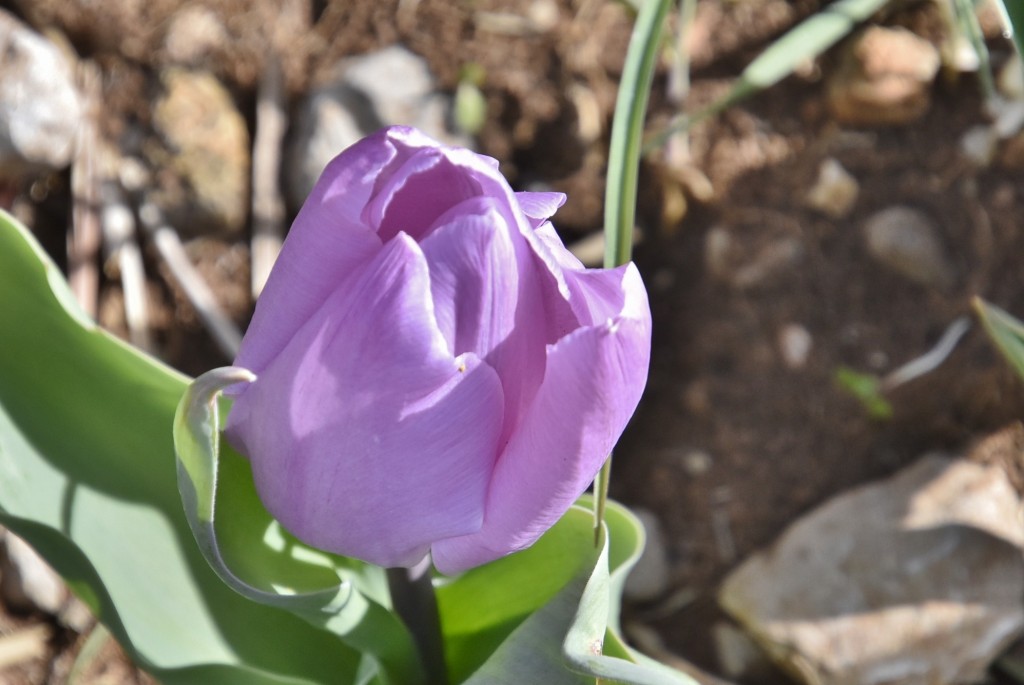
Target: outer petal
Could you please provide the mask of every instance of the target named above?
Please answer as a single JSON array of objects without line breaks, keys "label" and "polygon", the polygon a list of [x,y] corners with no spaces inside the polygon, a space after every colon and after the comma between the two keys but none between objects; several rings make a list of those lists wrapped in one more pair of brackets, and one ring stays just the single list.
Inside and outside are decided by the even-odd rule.
[{"label": "outer petal", "polygon": [[455,206],[438,221],[439,225],[421,245],[430,267],[431,285],[439,326],[450,342],[454,353],[474,352],[495,369],[503,384],[506,405],[503,437],[507,437],[516,426],[524,407],[533,397],[543,377],[545,364],[545,319],[533,262],[515,224],[510,226],[500,201],[490,197],[477,197]]},{"label": "outer petal", "polygon": [[258,303],[235,363],[259,374],[270,360],[279,353],[307,319],[317,311],[331,293],[345,286],[345,282],[380,249],[381,242],[374,229],[364,222],[362,214],[380,180],[388,178],[419,150],[437,145],[434,141],[414,129],[403,127],[392,127],[383,129],[348,148],[328,164],[294,222]]},{"label": "outer petal", "polygon": [[517,200],[523,213],[530,221],[531,225],[535,228],[539,226],[552,216],[566,202],[566,194],[558,192],[533,192],[523,191],[515,194]]},{"label": "outer petal", "polygon": [[631,265],[621,272],[624,300],[621,312],[613,319],[574,332],[549,348],[547,371],[539,392],[498,463],[489,491],[484,527],[476,534],[436,542],[432,548],[435,566],[444,573],[455,573],[529,546],[548,529],[589,485],[635,409],[646,382],[650,350],[650,317],[645,290],[635,268]]},{"label": "outer petal", "polygon": [[502,391],[495,372],[473,355],[453,358],[434,320],[427,264],[418,246],[402,233],[382,249],[357,282],[333,295],[258,379],[239,395],[229,418],[228,437],[250,457],[258,493],[270,512],[299,538],[318,547],[386,566],[414,564],[421,559],[434,539],[476,531],[481,525],[487,482],[493,468],[503,411]]}]

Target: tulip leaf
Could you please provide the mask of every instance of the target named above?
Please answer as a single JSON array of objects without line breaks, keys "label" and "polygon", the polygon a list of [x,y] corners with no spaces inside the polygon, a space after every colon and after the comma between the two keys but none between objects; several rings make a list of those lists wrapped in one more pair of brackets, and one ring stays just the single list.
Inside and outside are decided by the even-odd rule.
[{"label": "tulip leaf", "polygon": [[[180,401],[174,420],[174,440],[178,466],[178,485],[188,522],[203,555],[220,578],[238,593],[256,602],[290,611],[316,626],[321,627],[341,637],[344,642],[371,658],[385,683],[408,685],[423,682],[424,677],[411,635],[395,614],[360,592],[355,581],[341,573],[329,587],[303,592],[275,587],[258,587],[259,580],[243,579],[227,564],[220,548],[216,524],[218,483],[226,480],[218,477],[220,455],[218,395],[228,386],[255,381],[255,376],[246,369],[227,367],[210,371],[200,376],[190,385]],[[237,516],[242,520],[248,518],[239,512]],[[239,484],[232,480],[229,489]]]},{"label": "tulip leaf", "polygon": [[99,330],[78,310],[60,273],[23,226],[0,211],[0,521],[39,550],[140,665],[166,684],[308,685],[354,682],[360,677],[360,655],[326,630],[317,629],[290,613],[248,601],[222,583],[199,552],[183,512],[177,491],[171,430],[176,404],[188,386],[186,378]]},{"label": "tulip leaf", "polygon": [[973,305],[986,331],[999,350],[1022,379],[1024,379],[1024,323],[1002,309],[975,297]]},{"label": "tulip leaf", "polygon": [[744,69],[726,94],[695,114],[679,117],[671,126],[650,137],[644,147],[645,152],[661,146],[675,133],[687,129],[695,123],[717,114],[756,93],[771,87],[794,72],[800,65],[816,58],[849,34],[860,24],[884,7],[891,0],[835,0],[798,24],[773,42]]},{"label": "tulip leaf", "polygon": [[999,0],[996,4],[1002,14],[1005,26],[1012,39],[1017,50],[1018,57],[1024,56],[1024,4],[1016,0]]},{"label": "tulip leaf", "polygon": [[471,571],[437,588],[451,682],[469,685],[493,685],[534,682],[556,685],[592,684],[597,677],[603,681],[655,685],[694,685],[690,678],[631,651],[619,636],[618,613],[623,582],[643,548],[644,535],[641,523],[621,505],[608,501],[602,546],[593,546],[593,517],[587,497],[575,506],[531,548]]}]

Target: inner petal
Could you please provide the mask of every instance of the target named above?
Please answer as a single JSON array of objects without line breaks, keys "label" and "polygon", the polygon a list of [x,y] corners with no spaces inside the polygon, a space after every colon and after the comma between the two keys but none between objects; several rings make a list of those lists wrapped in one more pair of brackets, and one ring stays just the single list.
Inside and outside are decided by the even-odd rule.
[{"label": "inner petal", "polygon": [[455,163],[443,149],[423,149],[411,157],[377,189],[375,195],[366,208],[364,217],[368,224],[375,227],[381,240],[387,242],[400,232],[405,232],[418,242],[423,240],[436,220],[451,207],[471,197],[481,195],[481,186],[472,170]]}]

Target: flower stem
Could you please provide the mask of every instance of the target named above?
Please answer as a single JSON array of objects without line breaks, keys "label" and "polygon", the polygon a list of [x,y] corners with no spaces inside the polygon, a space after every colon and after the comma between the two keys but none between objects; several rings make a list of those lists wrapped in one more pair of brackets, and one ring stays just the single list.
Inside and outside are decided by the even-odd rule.
[{"label": "flower stem", "polygon": [[[650,0],[643,3],[634,26],[627,53],[613,118],[605,196],[605,267],[615,267],[630,261],[631,257],[633,229],[635,221],[637,190],[643,126],[664,25],[672,0]],[[595,480],[594,512],[595,516],[595,545],[599,542],[610,478],[611,460],[610,455]]]},{"label": "flower stem", "polygon": [[429,682],[433,685],[447,685],[448,681],[444,653],[444,646],[435,592],[432,583],[429,562],[413,569],[397,568],[387,569],[387,577],[394,610],[406,625],[413,637]]}]

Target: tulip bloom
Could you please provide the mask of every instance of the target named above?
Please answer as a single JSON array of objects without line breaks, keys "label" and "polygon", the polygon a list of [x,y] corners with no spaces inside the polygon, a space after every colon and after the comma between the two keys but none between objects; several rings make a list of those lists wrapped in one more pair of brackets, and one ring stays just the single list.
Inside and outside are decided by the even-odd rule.
[{"label": "tulip bloom", "polygon": [[312,546],[385,566],[413,566],[431,552],[435,566],[445,574],[461,571],[527,547],[556,522],[589,485],[635,409],[648,376],[651,322],[646,292],[635,266],[588,270],[564,248],[548,219],[566,199],[560,193],[514,193],[491,159],[468,150],[445,147],[411,128],[387,128],[347,149],[329,164],[295,221],[259,301],[236,362],[259,377],[238,392],[225,430],[229,441],[250,459],[257,490],[267,509],[292,533]]}]

